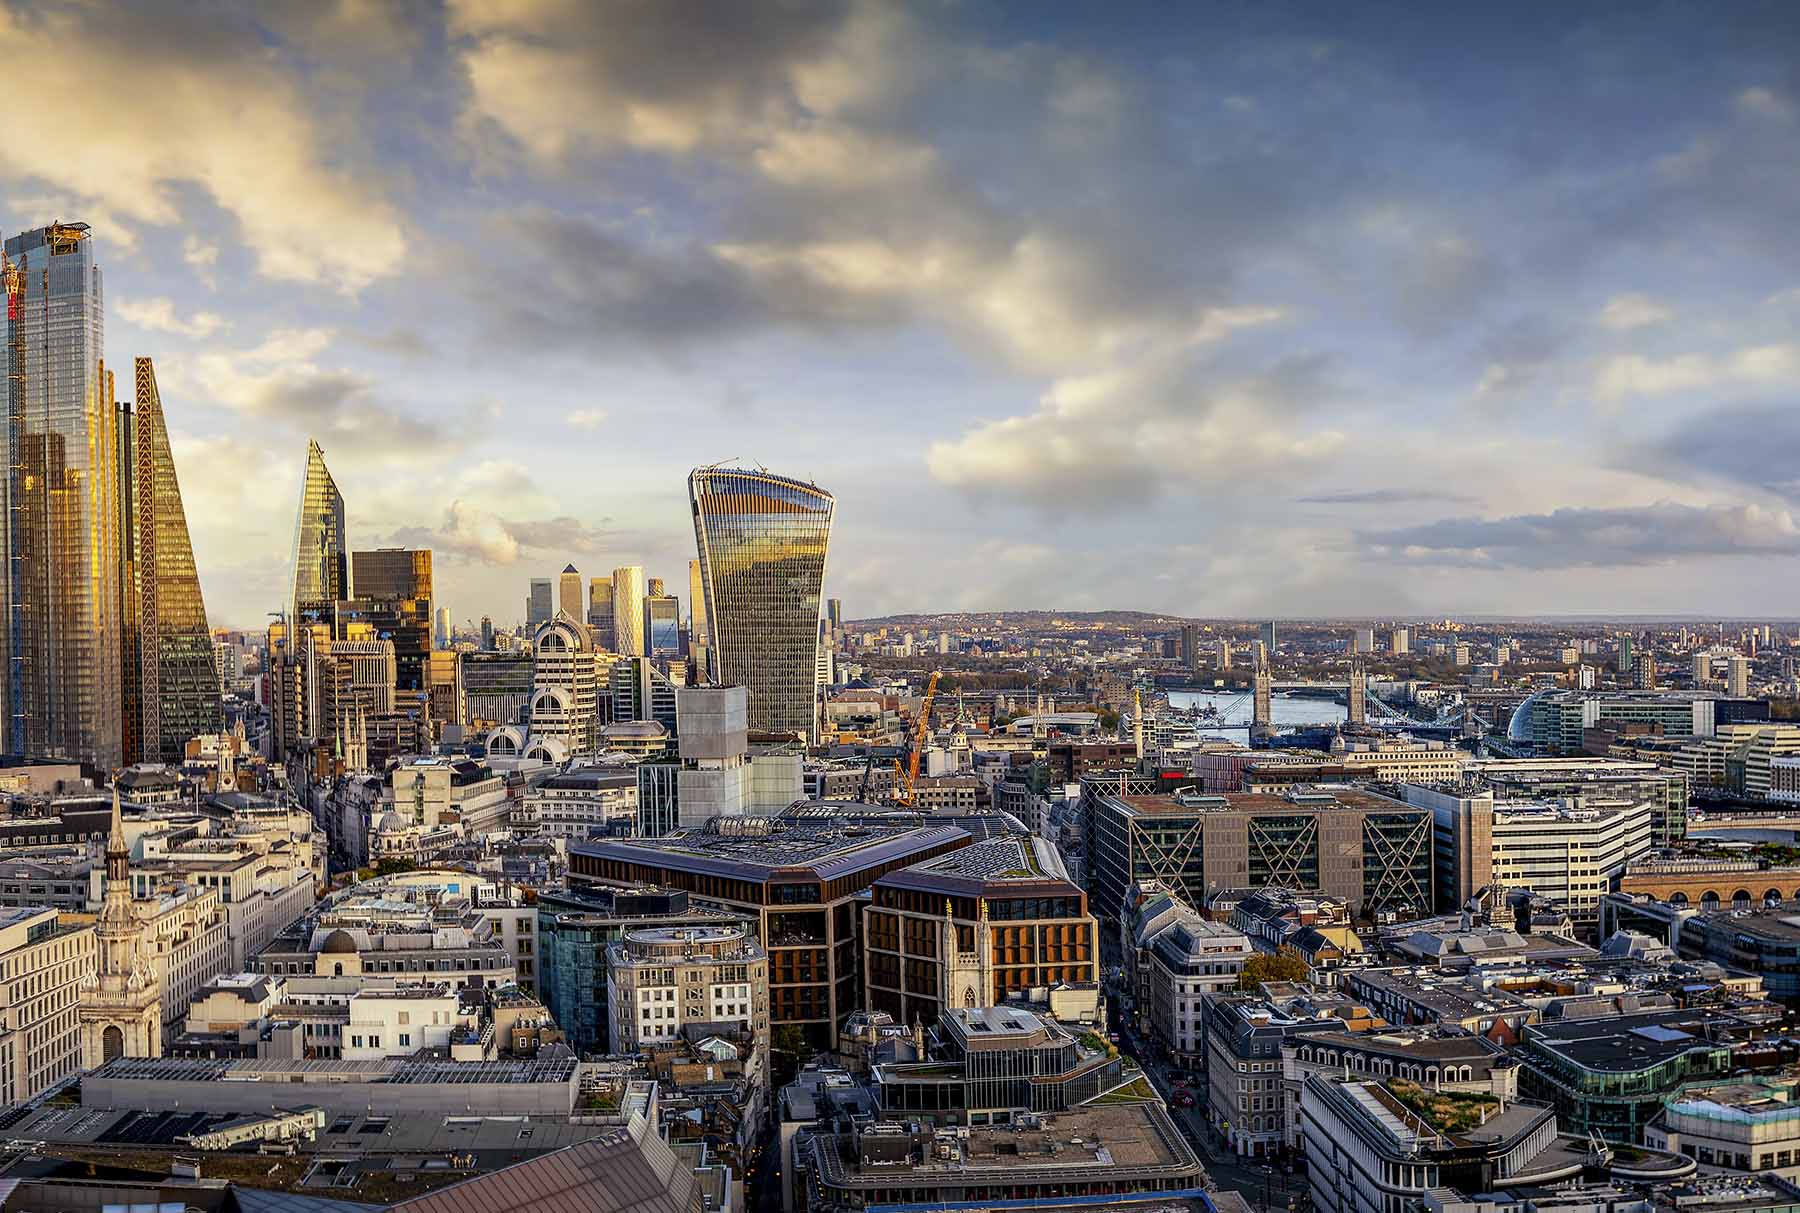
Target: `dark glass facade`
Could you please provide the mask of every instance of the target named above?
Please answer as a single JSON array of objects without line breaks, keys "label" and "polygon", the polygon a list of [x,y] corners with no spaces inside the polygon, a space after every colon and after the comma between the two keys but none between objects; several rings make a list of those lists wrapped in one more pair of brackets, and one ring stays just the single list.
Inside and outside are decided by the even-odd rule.
[{"label": "dark glass facade", "polygon": [[428,549],[397,548],[355,552],[352,557],[352,572],[360,616],[375,626],[379,636],[394,641],[397,690],[418,692],[426,687],[425,668],[432,645],[433,591],[432,552]]},{"label": "dark glass facade", "polygon": [[354,596],[346,534],[346,512],[344,500],[323,459],[323,453],[316,441],[309,440],[306,466],[297,520],[294,551],[293,614],[295,621],[323,605]]}]

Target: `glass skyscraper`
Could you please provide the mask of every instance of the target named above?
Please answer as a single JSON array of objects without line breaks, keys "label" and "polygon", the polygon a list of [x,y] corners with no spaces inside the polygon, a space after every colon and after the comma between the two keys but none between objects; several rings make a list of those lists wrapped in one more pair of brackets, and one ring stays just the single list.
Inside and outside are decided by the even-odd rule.
[{"label": "glass skyscraper", "polygon": [[5,748],[9,754],[88,761],[102,768],[122,764],[120,448],[111,377],[103,365],[103,290],[88,225],[57,223],[6,239],[3,265],[6,296],[7,415],[3,443],[6,473],[4,530],[5,559],[0,575],[6,618],[0,633],[6,672],[0,688],[4,700]]},{"label": "glass skyscraper", "polygon": [[643,604],[646,593],[644,570],[639,566],[623,566],[612,571],[613,639],[615,652],[628,655],[644,655],[649,653],[643,613]]},{"label": "glass skyscraper", "polygon": [[306,467],[296,526],[292,618],[296,623],[307,614],[329,616],[332,603],[353,597],[344,499],[324,461],[322,450],[314,439],[308,442]]},{"label": "glass skyscraper", "polygon": [[796,733],[811,740],[815,735],[820,610],[834,497],[817,486],[761,471],[707,466],[690,473],[689,488],[698,550],[711,666],[715,682],[749,689],[749,727],[756,731]]},{"label": "glass skyscraper", "polygon": [[200,734],[222,732],[221,686],[176,473],[151,358],[135,358],[136,402],[129,450],[133,458],[122,485],[122,497],[129,503],[123,543],[129,547],[127,602],[135,601],[135,612],[127,609],[126,618],[138,666],[124,675],[128,689],[136,672],[137,694],[126,698],[125,714],[135,718],[144,761],[179,761],[189,740]]},{"label": "glass skyscraper", "polygon": [[652,656],[676,656],[681,652],[680,635],[679,602],[675,596],[651,594],[643,600],[643,615],[646,634],[646,653]]}]

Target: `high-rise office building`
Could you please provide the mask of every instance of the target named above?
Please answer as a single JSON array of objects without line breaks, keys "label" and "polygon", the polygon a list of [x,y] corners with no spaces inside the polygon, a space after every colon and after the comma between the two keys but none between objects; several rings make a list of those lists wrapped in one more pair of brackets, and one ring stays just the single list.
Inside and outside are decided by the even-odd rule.
[{"label": "high-rise office building", "polygon": [[353,553],[351,564],[356,597],[336,607],[340,635],[343,622],[350,619],[366,621],[381,635],[393,640],[399,691],[422,691],[426,688],[425,666],[432,647],[433,581],[433,557],[431,549],[387,548]]},{"label": "high-rise office building", "polygon": [[646,632],[646,655],[659,657],[678,656],[681,650],[680,638],[679,603],[675,596],[650,594],[643,601],[643,615]]},{"label": "high-rise office building", "polygon": [[1277,637],[1276,622],[1268,621],[1261,625],[1259,638],[1268,657],[1273,660],[1277,644]]},{"label": "high-rise office building", "polygon": [[827,620],[834,632],[841,630],[843,621],[841,599],[833,597],[827,600]]},{"label": "high-rise office building", "polygon": [[646,596],[644,570],[639,566],[624,566],[613,569],[611,581],[613,612],[613,651],[630,655],[643,655],[648,653],[643,615],[643,602]]},{"label": "high-rise office building", "polygon": [[490,616],[484,615],[480,621],[481,637],[480,644],[482,652],[492,652],[495,647],[495,637],[493,621]]},{"label": "high-rise office building", "polygon": [[666,592],[663,578],[647,578],[646,587],[646,597],[663,597]]},{"label": "high-rise office building", "polygon": [[122,763],[121,680],[122,601],[117,420],[110,375],[103,365],[103,280],[86,223],[57,223],[6,239],[3,265],[7,304],[8,413],[1,452],[6,469],[6,560],[0,563],[0,593],[8,611],[4,628],[6,749],[11,754],[85,760],[107,768]]},{"label": "high-rise office building", "polygon": [[708,642],[700,561],[696,559],[689,561],[689,581],[690,645],[702,651],[707,647]]},{"label": "high-rise office building", "polygon": [[573,564],[568,564],[559,576],[557,609],[568,616],[572,620],[579,623],[585,621],[582,605],[582,582],[580,574]]},{"label": "high-rise office building", "polygon": [[435,649],[449,649],[452,633],[452,617],[449,608],[441,606],[436,609],[434,626],[433,643]]},{"label": "high-rise office building", "polygon": [[123,672],[126,758],[155,762],[179,761],[192,737],[223,732],[221,681],[198,578],[180,490],[151,358],[137,358],[134,365],[136,400],[127,444],[131,463],[121,469],[122,545],[130,553],[123,563],[127,665]]},{"label": "high-rise office building", "polygon": [[612,593],[611,576],[590,578],[587,623],[594,632],[598,644],[607,651],[616,651],[613,634]]},{"label": "high-rise office building", "polygon": [[694,470],[689,482],[713,672],[719,684],[745,686],[749,692],[749,717],[751,730],[816,736],[818,681],[817,645],[834,497],[815,485],[764,472],[714,466]]},{"label": "high-rise office building", "polygon": [[555,584],[551,578],[531,578],[526,607],[526,626],[533,629],[551,619],[555,610]]},{"label": "high-rise office building", "polygon": [[1179,637],[1180,641],[1178,659],[1182,666],[1191,670],[1197,667],[1199,660],[1199,630],[1196,625],[1185,624],[1181,627]]},{"label": "high-rise office building", "polygon": [[353,585],[348,550],[345,501],[323,459],[322,448],[310,438],[295,533],[292,616],[296,621],[336,601],[352,597]]}]

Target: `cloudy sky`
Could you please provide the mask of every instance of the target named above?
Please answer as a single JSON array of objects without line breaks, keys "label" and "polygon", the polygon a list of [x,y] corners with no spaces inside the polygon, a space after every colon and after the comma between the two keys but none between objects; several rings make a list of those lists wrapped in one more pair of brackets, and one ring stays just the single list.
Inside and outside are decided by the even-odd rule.
[{"label": "cloudy sky", "polygon": [[639,562],[685,589],[687,469],[736,457],[820,482],[840,499],[829,586],[852,613],[996,607],[1144,608],[1200,615],[1620,611],[1790,615],[1800,567],[1800,11],[1793,4],[1416,6],[689,3],[568,0],[5,6],[0,18],[9,92],[56,129],[0,139],[0,203],[9,232],[56,217],[91,222],[108,279],[108,357],[155,356],[212,619],[252,627],[283,598],[305,437],[318,438],[348,499],[354,546],[425,542],[437,551],[440,597],[461,618],[518,618],[529,576]]}]

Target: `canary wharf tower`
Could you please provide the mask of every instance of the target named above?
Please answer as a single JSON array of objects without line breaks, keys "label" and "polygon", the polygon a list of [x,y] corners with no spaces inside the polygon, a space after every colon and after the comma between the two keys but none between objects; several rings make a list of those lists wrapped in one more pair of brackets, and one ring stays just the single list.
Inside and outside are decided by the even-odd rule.
[{"label": "canary wharf tower", "polygon": [[0,600],[6,609],[0,644],[4,651],[4,748],[8,754],[86,761],[107,769],[122,763],[119,457],[112,378],[101,361],[103,344],[102,279],[86,224],[55,223],[5,240],[3,270],[6,298],[5,349],[8,371],[5,424],[0,442],[5,471],[4,562],[0,564]]},{"label": "canary wharf tower", "polygon": [[835,497],[814,485],[761,471],[711,466],[692,471],[689,483],[713,679],[721,684],[745,686],[749,692],[749,727],[754,731],[795,733],[813,740],[816,722],[818,622]]}]

